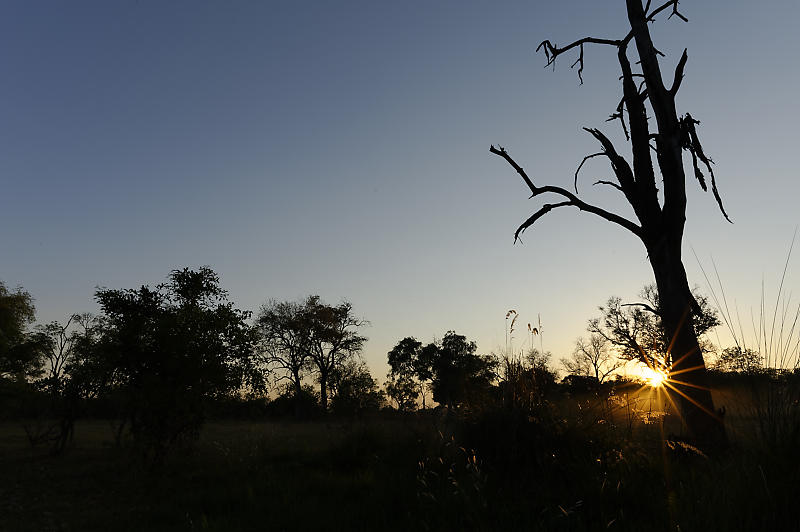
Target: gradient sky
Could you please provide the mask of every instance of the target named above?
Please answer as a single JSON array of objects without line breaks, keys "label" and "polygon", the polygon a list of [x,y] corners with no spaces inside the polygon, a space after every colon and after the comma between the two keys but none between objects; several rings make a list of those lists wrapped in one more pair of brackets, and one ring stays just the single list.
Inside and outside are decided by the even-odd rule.
[{"label": "gradient sky", "polygon": [[[610,47],[588,47],[582,87],[566,56],[551,71],[534,48],[545,38],[562,45],[584,36],[619,38],[627,32],[623,1],[359,2],[23,1],[0,5],[0,278],[9,286],[22,286],[34,296],[40,321],[63,320],[72,312],[98,311],[92,295],[96,287],[128,288],[161,282],[172,268],[212,266],[238,307],[253,310],[269,299],[294,299],[316,293],[331,304],[346,298],[370,322],[365,357],[382,381],[387,351],[404,335],[429,341],[452,329],[477,341],[483,353],[503,348],[506,310],[517,309],[522,326],[541,314],[544,349],[565,356],[600,304],[613,294],[632,301],[652,276],[642,245],[622,229],[571,208],[553,211],[512,246],[514,228],[539,207],[511,168],[487,151],[491,143],[504,145],[537,183],[570,186],[577,163],[598,147],[581,126],[600,127],[619,140],[618,125],[603,122],[620,100],[619,67]],[[690,23],[660,16],[652,31],[668,76],[685,46],[690,56],[677,105],[702,121],[699,131],[706,151],[715,161],[719,188],[734,225],[724,222],[711,196],[690,181],[685,263],[691,282],[706,286],[689,245],[709,268],[713,256],[729,296],[746,312],[758,305],[763,275],[769,292],[777,282],[794,229],[800,222],[797,162],[799,4],[793,0],[713,2],[686,0],[680,6]],[[631,210],[610,190],[591,189],[591,182],[612,177],[608,164],[597,158],[584,167],[581,196],[627,216]]]}]

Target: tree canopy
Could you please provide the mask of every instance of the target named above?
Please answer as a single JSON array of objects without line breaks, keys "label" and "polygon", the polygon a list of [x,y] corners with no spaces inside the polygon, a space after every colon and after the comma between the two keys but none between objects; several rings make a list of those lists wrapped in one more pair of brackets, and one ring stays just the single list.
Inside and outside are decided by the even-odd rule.
[{"label": "tree canopy", "polygon": [[205,415],[205,404],[208,400],[260,387],[260,380],[254,364],[252,331],[246,322],[250,313],[235,308],[219,285],[219,278],[209,267],[196,270],[172,270],[167,283],[151,288],[147,286],[124,290],[101,289],[95,294],[102,311],[102,327],[92,353],[95,358],[91,366],[101,374],[94,377],[106,382],[106,392],[113,392],[120,396],[123,415],[134,438],[142,449],[157,459],[174,443],[195,437]]},{"label": "tree canopy", "polygon": [[40,375],[43,362],[43,356],[47,346],[45,338],[38,334],[30,332],[27,328],[35,321],[35,308],[31,295],[21,288],[11,291],[0,280],[0,378],[24,379]]}]

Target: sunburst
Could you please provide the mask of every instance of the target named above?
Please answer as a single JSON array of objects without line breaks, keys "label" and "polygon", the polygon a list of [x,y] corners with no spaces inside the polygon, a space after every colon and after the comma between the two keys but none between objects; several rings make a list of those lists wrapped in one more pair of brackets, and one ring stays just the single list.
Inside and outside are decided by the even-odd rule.
[{"label": "sunburst", "polygon": [[663,371],[657,368],[646,367],[642,369],[642,376],[648,385],[653,388],[659,388],[664,387],[668,379],[668,375]]}]

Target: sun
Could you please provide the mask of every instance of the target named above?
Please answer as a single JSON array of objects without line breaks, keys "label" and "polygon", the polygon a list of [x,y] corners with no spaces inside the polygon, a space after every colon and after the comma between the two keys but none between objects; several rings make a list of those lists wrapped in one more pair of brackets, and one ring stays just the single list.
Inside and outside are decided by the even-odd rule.
[{"label": "sun", "polygon": [[658,388],[662,387],[667,379],[667,375],[663,372],[659,370],[646,367],[642,369],[642,377],[644,378],[648,385],[654,388]]}]

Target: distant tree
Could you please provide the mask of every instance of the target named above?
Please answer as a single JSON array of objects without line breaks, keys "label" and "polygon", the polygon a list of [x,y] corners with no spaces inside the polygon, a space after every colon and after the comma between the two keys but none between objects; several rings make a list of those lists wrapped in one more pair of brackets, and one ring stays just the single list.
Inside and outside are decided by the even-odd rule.
[{"label": "distant tree", "polygon": [[[495,378],[495,370],[497,366],[497,359],[490,355],[478,355],[476,342],[467,341],[465,336],[459,335],[452,331],[448,331],[439,343],[436,348],[431,367],[433,376],[432,385],[434,400],[450,408],[477,403],[486,396],[491,385]],[[434,353],[433,348],[429,348],[430,353]]]},{"label": "distant tree", "polygon": [[37,327],[36,331],[43,338],[46,349],[44,353],[45,365],[45,375],[43,383],[52,393],[58,393],[63,386],[65,381],[68,377],[68,370],[72,365],[75,354],[76,345],[86,333],[86,329],[91,326],[93,318],[92,314],[75,314],[69,316],[63,325],[57,320]]},{"label": "distant tree", "polygon": [[308,339],[309,359],[315,370],[320,387],[320,405],[324,411],[328,408],[329,388],[332,376],[335,371],[361,352],[363,346],[367,339],[358,334],[358,328],[367,324],[366,320],[354,316],[351,303],[344,302],[334,306],[326,304],[317,296],[311,296],[307,300],[303,311],[308,322]]},{"label": "distant tree", "polygon": [[719,371],[743,373],[753,373],[757,372],[763,368],[763,358],[760,353],[751,349],[735,346],[724,349],[717,359],[714,368]]},{"label": "distant tree", "polygon": [[74,424],[80,412],[80,402],[86,397],[85,388],[87,375],[81,371],[78,346],[83,342],[85,334],[93,319],[90,314],[77,314],[69,317],[63,325],[56,321],[36,327],[35,333],[42,347],[43,377],[34,382],[37,393],[30,396],[26,401],[34,407],[35,412],[30,412],[27,419],[23,424],[31,445],[48,444],[53,452],[57,454],[63,451],[72,438]]},{"label": "distant tree", "polygon": [[424,345],[412,337],[408,337],[401,340],[388,354],[388,361],[390,368],[388,387],[390,386],[395,399],[398,405],[402,402],[407,408],[416,403],[417,396],[422,396],[422,408],[426,409],[426,391],[428,384],[432,378],[432,363],[438,349],[435,344]]},{"label": "distant tree", "polygon": [[152,289],[146,286],[133,290],[98,289],[96,296],[102,310],[103,327],[89,354],[100,359],[89,364],[102,374],[106,391],[115,390],[122,395],[122,413],[136,444],[150,460],[158,463],[173,444],[196,438],[204,417],[208,400],[237,393],[246,385],[259,387],[259,374],[255,371],[253,351],[254,336],[246,321],[250,314],[234,308],[219,285],[219,277],[208,267],[197,270],[172,270],[167,283]]},{"label": "distant tree", "polygon": [[[672,338],[664,326],[661,316],[663,311],[660,299],[655,286],[651,284],[644,287],[640,295],[645,303],[623,304],[618,296],[610,298],[605,306],[598,307],[603,315],[590,321],[588,329],[590,333],[603,337],[618,349],[620,357],[626,360],[637,360],[648,366],[665,370],[672,368],[676,363]],[[712,348],[703,337],[709,330],[719,324],[718,317],[705,296],[695,290],[692,295],[697,304],[698,310],[686,318],[691,325],[698,338],[698,344],[703,351],[709,352]]]},{"label": "distant tree", "polygon": [[[711,161],[700,142],[696,126],[701,123],[688,113],[678,114],[677,96],[683,80],[688,56],[685,50],[677,62],[671,79],[665,81],[661,68],[662,54],[654,45],[650,31],[651,23],[661,14],[667,11],[684,21],[688,20],[678,9],[678,0],[655,3],[641,0],[625,0],[628,30],[615,38],[583,37],[561,47],[546,39],[536,48],[544,52],[548,65],[554,65],[557,59],[570,52],[576,54],[575,66],[582,83],[585,47],[595,45],[612,47],[619,64],[619,72],[612,73],[621,83],[622,97],[609,118],[618,122],[631,149],[628,160],[607,135],[595,128],[585,128],[600,145],[599,151],[586,156],[575,173],[574,192],[562,186],[538,185],[503,147],[490,146],[490,152],[503,158],[523,179],[533,198],[556,196],[558,201],[544,204],[517,228],[515,238],[554,209],[573,207],[621,227],[641,241],[646,250],[661,299],[660,319],[675,356],[674,363],[682,373],[681,383],[676,383],[676,401],[692,437],[705,442],[724,445],[727,440],[723,424],[706,413],[715,411],[702,352],[688,315],[701,313],[690,289],[682,258],[683,239],[686,220],[687,192],[683,154],[687,151],[691,161],[689,172],[704,190],[710,189],[723,216],[728,219],[718,192]],[[599,180],[594,184],[607,186],[621,194],[629,205],[634,217],[625,217],[578,198],[578,174],[585,161],[601,156],[609,161],[614,180]]]},{"label": "distant tree", "polygon": [[340,414],[356,414],[368,411],[378,411],[384,404],[384,398],[383,393],[379,388],[377,381],[373,378],[364,361],[352,359],[334,369],[330,378],[330,389],[332,393],[331,407],[334,412]]},{"label": "distant tree", "polygon": [[413,378],[405,374],[391,375],[385,384],[386,395],[390,399],[394,401],[398,410],[405,412],[414,411],[417,407],[417,400],[420,394],[419,390],[420,384]]},{"label": "distant tree", "polygon": [[45,337],[27,329],[35,321],[35,309],[31,295],[27,292],[20,288],[10,292],[0,280],[0,379],[12,379],[23,381],[42,375],[43,357],[47,346]]},{"label": "distant tree", "polygon": [[261,307],[255,323],[256,330],[259,336],[259,350],[268,366],[276,372],[278,380],[288,380],[296,396],[300,396],[302,392],[302,380],[310,360],[311,320],[309,314],[318,301],[312,296],[301,302],[284,302],[272,301]]},{"label": "distant tree", "polygon": [[623,361],[618,358],[615,353],[609,350],[610,341],[599,333],[591,333],[588,340],[581,337],[577,339],[575,348],[570,358],[561,358],[561,364],[570,375],[593,377],[600,384],[616,370],[624,365]]},{"label": "distant tree", "polygon": [[522,356],[504,355],[500,361],[500,381],[498,385],[504,406],[509,409],[530,413],[542,405],[547,393],[553,386],[555,382],[555,376],[548,366],[551,356],[550,352],[543,353],[534,347]]}]

